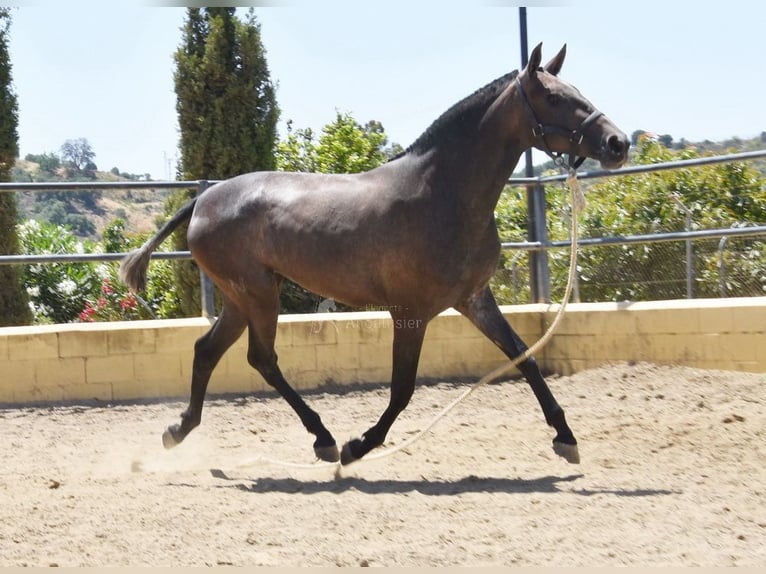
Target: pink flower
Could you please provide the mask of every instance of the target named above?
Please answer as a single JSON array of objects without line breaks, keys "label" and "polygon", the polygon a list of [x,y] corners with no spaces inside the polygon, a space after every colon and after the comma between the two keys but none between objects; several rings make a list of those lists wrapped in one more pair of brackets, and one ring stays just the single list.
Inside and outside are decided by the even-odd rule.
[{"label": "pink flower", "polygon": [[121,309],[124,311],[128,309],[135,309],[137,304],[135,297],[130,293],[126,298],[121,300],[120,303]]},{"label": "pink flower", "polygon": [[80,321],[85,322],[94,322],[94,318],[92,316],[96,313],[96,309],[90,306],[90,303],[86,303],[85,308],[80,312],[79,317]]}]

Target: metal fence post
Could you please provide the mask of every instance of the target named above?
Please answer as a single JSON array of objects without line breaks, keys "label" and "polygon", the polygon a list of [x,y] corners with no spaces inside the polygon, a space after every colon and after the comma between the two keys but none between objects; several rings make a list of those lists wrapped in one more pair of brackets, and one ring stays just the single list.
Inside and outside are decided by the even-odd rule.
[{"label": "metal fence post", "polygon": [[[549,244],[547,232],[546,217],[546,207],[545,190],[541,184],[528,188],[527,196],[528,218],[528,236],[530,241],[537,242],[545,246]],[[530,252],[530,266],[531,300],[536,303],[551,303],[550,288],[550,273],[547,249]]]},{"label": "metal fence post", "polygon": [[[215,317],[214,300],[214,287],[212,282],[202,269],[200,269],[201,308],[201,315],[207,318],[211,318]],[[209,181],[205,180],[198,181],[197,196],[201,195],[210,185]]]},{"label": "metal fence post", "polygon": [[[694,296],[694,274],[693,247],[691,239],[686,239],[685,243],[686,251],[686,285],[687,299],[692,299]],[[685,230],[688,232],[692,231],[693,222],[692,219],[693,214],[682,202],[678,193],[674,193],[670,196],[685,215]]]},{"label": "metal fence post", "polygon": [[718,264],[720,297],[724,298],[727,297],[727,269],[724,257],[724,251],[729,238],[726,235],[719,240],[718,249]]}]

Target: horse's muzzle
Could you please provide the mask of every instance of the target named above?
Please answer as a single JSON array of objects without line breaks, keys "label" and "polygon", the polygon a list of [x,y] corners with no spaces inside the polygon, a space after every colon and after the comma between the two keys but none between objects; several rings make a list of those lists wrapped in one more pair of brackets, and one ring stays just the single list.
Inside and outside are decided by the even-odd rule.
[{"label": "horse's muzzle", "polygon": [[615,169],[620,167],[627,161],[628,155],[628,150],[630,146],[630,141],[626,134],[618,131],[605,135],[601,147],[601,153],[599,159],[601,164],[604,169]]}]

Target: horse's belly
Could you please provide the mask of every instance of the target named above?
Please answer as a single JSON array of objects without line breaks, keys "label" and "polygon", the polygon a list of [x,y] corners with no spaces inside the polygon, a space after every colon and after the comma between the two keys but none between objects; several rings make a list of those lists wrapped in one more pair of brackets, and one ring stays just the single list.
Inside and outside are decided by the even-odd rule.
[{"label": "horse's belly", "polygon": [[305,264],[289,268],[283,265],[275,267],[275,271],[307,289],[326,298],[355,307],[373,306],[407,311],[418,316],[432,316],[459,303],[484,286],[494,272],[497,261],[491,262],[489,258],[479,266],[470,258],[466,258],[463,265],[441,266],[435,258],[427,261],[401,254],[380,257],[374,267],[350,259],[346,261],[341,260],[321,267]]},{"label": "horse's belly", "polygon": [[321,236],[294,239],[283,236],[277,237],[275,249],[263,253],[263,262],[276,273],[319,295],[353,306],[380,305],[385,301],[385,291],[383,283],[376,267],[373,254],[367,249],[362,248],[361,239],[352,242],[327,239]]}]

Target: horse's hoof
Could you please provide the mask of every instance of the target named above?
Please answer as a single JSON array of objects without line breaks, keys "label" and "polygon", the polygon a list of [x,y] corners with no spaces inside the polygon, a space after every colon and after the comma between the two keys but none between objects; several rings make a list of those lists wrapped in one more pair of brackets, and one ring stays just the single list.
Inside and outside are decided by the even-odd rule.
[{"label": "horse's hoof", "polygon": [[323,461],[328,462],[338,462],[340,459],[340,455],[336,444],[328,446],[314,446],[314,451],[317,458]]},{"label": "horse's hoof", "polygon": [[362,441],[359,439],[354,439],[344,444],[342,449],[340,459],[342,465],[347,465],[361,458],[361,456],[357,456],[353,453],[353,449],[358,451],[362,445]]},{"label": "horse's hoof", "polygon": [[553,444],[553,449],[556,454],[564,458],[568,462],[572,464],[580,464],[580,459],[578,447],[576,444],[570,444],[554,441]]},{"label": "horse's hoof", "polygon": [[182,441],[176,435],[174,427],[168,427],[164,432],[162,436],[162,442],[165,449],[170,449],[178,445]]}]

